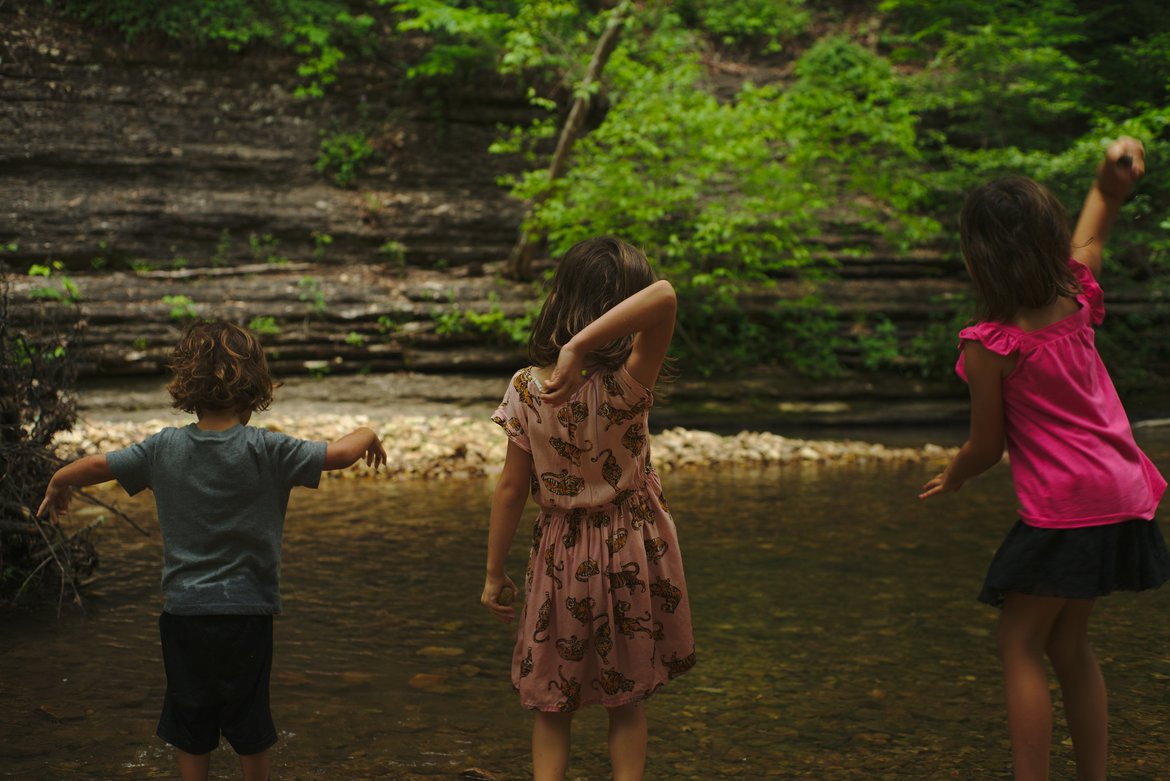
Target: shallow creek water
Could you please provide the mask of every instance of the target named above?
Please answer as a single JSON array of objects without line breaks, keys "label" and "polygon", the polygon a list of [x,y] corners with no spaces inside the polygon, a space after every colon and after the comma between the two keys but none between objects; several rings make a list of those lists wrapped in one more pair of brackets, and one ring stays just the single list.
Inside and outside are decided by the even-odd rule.
[{"label": "shallow creek water", "polygon": [[[682,539],[695,616],[699,665],[650,700],[650,779],[1010,779],[1009,756],[994,640],[995,611],[974,601],[986,564],[1014,515],[1010,477],[1004,465],[950,497],[923,505],[914,497],[930,468],[903,466],[684,471],[663,477]],[[287,521],[282,582],[286,612],[277,620],[271,704],[282,739],[274,749],[274,779],[454,779],[474,767],[506,780],[529,777],[529,717],[509,690],[508,665],[513,629],[493,621],[478,605],[491,481],[405,482],[338,480],[294,494]],[[111,521],[100,531],[101,577],[84,615],[68,607],[58,621],[49,608],[6,615],[0,635],[0,777],[19,779],[138,779],[174,777],[173,752],[152,735],[165,686],[156,626],[161,542]],[[1101,601],[1092,631],[1109,687],[1114,781],[1170,780],[1170,588],[1146,594],[1120,594]],[[570,779],[607,779],[604,711],[588,708],[576,718]],[[1058,711],[1052,778],[1072,780],[1071,749]],[[1144,431],[1142,440],[1163,471],[1170,474],[1170,430]],[[107,494],[153,531],[150,496],[128,500],[111,489]],[[213,755],[212,778],[238,778],[237,765],[226,745]],[[513,549],[512,577],[522,577],[530,506]],[[82,504],[71,522],[94,517]]]}]

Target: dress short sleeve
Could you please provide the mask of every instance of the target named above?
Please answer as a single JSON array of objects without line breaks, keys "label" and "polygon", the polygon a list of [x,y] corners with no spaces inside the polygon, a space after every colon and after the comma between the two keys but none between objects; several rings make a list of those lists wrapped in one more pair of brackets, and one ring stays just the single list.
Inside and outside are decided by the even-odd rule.
[{"label": "dress short sleeve", "polygon": [[968,341],[977,341],[984,345],[987,349],[996,354],[1006,356],[1016,352],[1019,348],[1019,331],[1003,324],[992,322],[984,322],[962,329],[959,334],[959,344],[960,354],[955,367],[956,372],[963,380],[967,381],[964,363],[964,357],[961,351],[964,343]]},{"label": "dress short sleeve", "polygon": [[501,427],[510,440],[527,452],[532,452],[528,431],[530,418],[540,421],[540,398],[535,395],[531,367],[517,372],[512,379],[501,403],[492,415],[491,420]]},{"label": "dress short sleeve", "polygon": [[1102,289],[1087,266],[1071,257],[1068,262],[1080,286],[1082,291],[1078,299],[1082,300],[1088,308],[1091,322],[1096,326],[1103,322],[1105,312],[1104,303],[1104,295]]}]

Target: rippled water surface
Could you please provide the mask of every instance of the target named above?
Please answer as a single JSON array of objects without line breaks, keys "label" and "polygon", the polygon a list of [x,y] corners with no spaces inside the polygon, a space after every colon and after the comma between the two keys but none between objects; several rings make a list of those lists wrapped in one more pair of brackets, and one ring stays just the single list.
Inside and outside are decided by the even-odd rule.
[{"label": "rippled water surface", "polygon": [[[672,473],[663,478],[680,529],[695,615],[699,666],[651,699],[650,779],[1002,779],[1011,777],[993,632],[996,612],[974,601],[987,562],[1014,515],[1010,478],[1003,465],[951,497],[923,506],[913,497],[930,470],[919,467],[796,468]],[[508,780],[527,777],[530,720],[509,689],[508,665],[512,633],[478,606],[491,482],[397,483],[346,480],[294,494],[287,520],[283,571],[284,615],[277,620],[272,700],[281,740],[274,750],[274,779],[453,778],[474,767]],[[173,777],[173,751],[152,736],[165,684],[156,631],[161,546],[157,532],[145,539],[117,522],[99,534],[102,578],[84,616],[67,609],[58,622],[51,609],[5,615],[0,640],[0,777],[26,779],[135,779]],[[1170,780],[1170,594],[1170,588],[1151,593],[1103,599],[1092,629],[1111,694],[1114,781]],[[606,779],[604,711],[588,708],[577,719],[570,779]],[[1064,724],[1058,721],[1053,779],[1074,779]],[[1142,436],[1156,463],[1170,474],[1170,431]],[[238,778],[234,756],[224,747],[213,756],[212,778]],[[119,503],[153,530],[149,496]],[[522,525],[510,570],[519,581],[526,547]]]}]

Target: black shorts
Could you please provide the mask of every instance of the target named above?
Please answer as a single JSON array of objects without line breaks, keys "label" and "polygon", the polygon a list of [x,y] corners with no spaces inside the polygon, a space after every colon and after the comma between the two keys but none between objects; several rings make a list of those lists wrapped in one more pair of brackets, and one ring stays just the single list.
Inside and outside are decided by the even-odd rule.
[{"label": "black shorts", "polygon": [[272,615],[214,615],[178,616],[163,612],[159,619],[160,635],[167,680],[166,694],[156,734],[166,742],[190,754],[207,754],[218,746],[221,732],[238,754],[255,754],[263,751],[278,741],[269,706],[269,682],[272,658]]}]

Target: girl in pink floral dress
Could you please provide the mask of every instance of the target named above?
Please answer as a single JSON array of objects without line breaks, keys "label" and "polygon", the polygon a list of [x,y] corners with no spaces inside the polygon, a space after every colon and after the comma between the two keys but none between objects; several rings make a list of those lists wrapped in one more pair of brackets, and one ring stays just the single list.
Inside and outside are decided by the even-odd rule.
[{"label": "girl in pink floral dress", "polygon": [[643,701],[668,681],[689,670],[696,663],[690,611],[676,531],[659,480],[650,463],[647,416],[675,323],[676,299],[670,283],[656,280],[644,254],[617,238],[601,237],[576,244],[561,260],[548,297],[534,325],[529,350],[533,365],[516,373],[493,419],[509,437],[505,464],[493,498],[483,605],[506,623],[516,617],[510,598],[517,588],[504,572],[505,561],[529,492],[541,508],[534,527],[511,675],[524,707],[537,711],[533,731],[534,779],[563,779],[568,765],[571,716],[582,705],[598,703],[608,710],[610,754],[615,779],[642,779],[648,733]]}]

